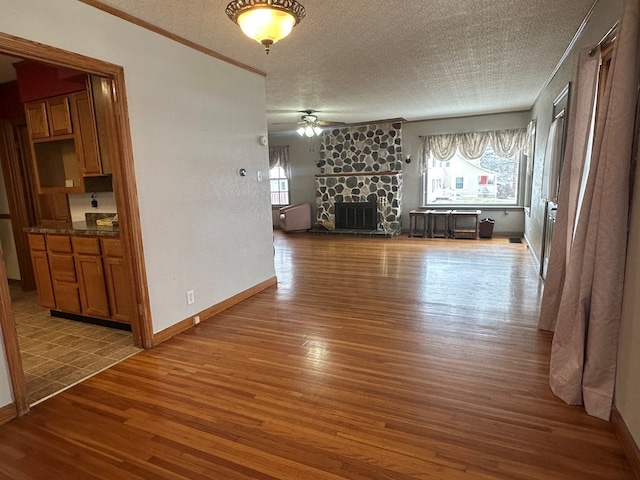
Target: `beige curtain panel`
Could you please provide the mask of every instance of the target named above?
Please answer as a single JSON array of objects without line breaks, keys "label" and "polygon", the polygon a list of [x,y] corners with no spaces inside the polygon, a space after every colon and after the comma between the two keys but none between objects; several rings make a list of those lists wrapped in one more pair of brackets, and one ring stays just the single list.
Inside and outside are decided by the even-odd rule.
[{"label": "beige curtain panel", "polygon": [[617,351],[625,267],[631,169],[636,131],[636,110],[640,69],[640,1],[626,0],[613,55],[593,123],[593,105],[599,68],[599,48],[592,54],[584,51],[580,57],[576,92],[571,103],[567,151],[561,178],[557,216],[539,323],[541,329],[554,330],[550,367],[550,386],[555,394],[569,404],[583,405],[590,415],[606,420],[610,417],[616,373]]}]

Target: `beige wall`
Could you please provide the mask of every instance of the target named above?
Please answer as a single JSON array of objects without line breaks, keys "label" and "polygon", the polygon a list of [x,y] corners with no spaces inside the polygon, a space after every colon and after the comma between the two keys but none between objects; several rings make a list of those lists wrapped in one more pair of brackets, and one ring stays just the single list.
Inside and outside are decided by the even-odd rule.
[{"label": "beige wall", "polygon": [[636,445],[640,445],[640,297],[638,293],[640,289],[640,167],[636,170],[635,189],[631,212],[631,222],[628,243],[627,266],[626,270],[622,318],[619,345],[617,378],[614,403],[624,420],[635,440]]}]

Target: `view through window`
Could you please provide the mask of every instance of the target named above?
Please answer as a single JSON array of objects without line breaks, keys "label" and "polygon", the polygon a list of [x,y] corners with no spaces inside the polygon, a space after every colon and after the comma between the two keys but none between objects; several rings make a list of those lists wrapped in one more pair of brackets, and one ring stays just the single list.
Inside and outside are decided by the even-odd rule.
[{"label": "view through window", "polygon": [[270,170],[270,180],[271,202],[272,205],[289,205],[289,183],[284,170],[281,166],[276,166]]},{"label": "view through window", "polygon": [[518,204],[520,177],[520,151],[510,158],[501,158],[492,150],[490,143],[481,157],[475,160],[467,160],[458,152],[448,161],[440,161],[434,158],[429,159],[424,179],[425,201],[427,205],[514,205]]}]

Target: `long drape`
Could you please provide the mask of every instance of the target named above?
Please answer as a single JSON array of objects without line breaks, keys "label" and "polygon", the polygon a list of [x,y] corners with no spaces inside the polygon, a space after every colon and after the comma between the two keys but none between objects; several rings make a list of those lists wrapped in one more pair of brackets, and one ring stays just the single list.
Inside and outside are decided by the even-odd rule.
[{"label": "long drape", "polygon": [[[562,173],[558,211],[542,305],[539,327],[543,329],[555,329],[551,354],[550,385],[555,394],[569,404],[583,404],[588,414],[607,420],[610,415],[614,388],[626,251],[630,171],[634,135],[637,127],[635,122],[640,62],[638,58],[640,5],[639,0],[626,0],[615,46],[602,97],[598,101],[598,107],[589,162],[584,162],[589,150],[588,142],[593,98],[588,86],[593,80],[592,63],[586,60],[587,52],[581,55],[578,83],[586,87],[581,92],[579,87],[572,101],[568,148]],[[574,223],[571,216],[577,215],[583,173],[582,166],[590,163],[579,213]]]}]

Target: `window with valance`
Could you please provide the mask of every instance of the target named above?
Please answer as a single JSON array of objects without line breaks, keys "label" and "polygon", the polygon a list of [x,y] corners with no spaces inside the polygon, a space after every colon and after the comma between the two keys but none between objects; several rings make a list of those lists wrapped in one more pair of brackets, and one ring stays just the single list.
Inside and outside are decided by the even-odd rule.
[{"label": "window with valance", "polygon": [[290,203],[289,192],[290,167],[289,156],[289,146],[273,146],[269,148],[269,168],[271,200],[271,204],[275,206],[287,205]]},{"label": "window with valance", "polygon": [[521,164],[522,150],[526,143],[527,129],[513,129],[492,131],[434,135],[421,137],[421,150],[419,170],[424,180],[424,205],[516,205],[520,204]]}]

